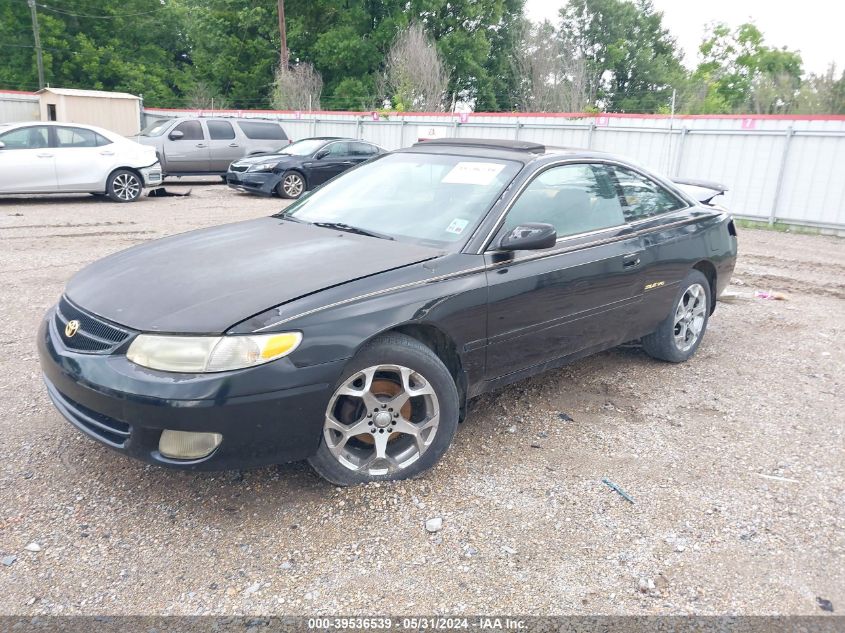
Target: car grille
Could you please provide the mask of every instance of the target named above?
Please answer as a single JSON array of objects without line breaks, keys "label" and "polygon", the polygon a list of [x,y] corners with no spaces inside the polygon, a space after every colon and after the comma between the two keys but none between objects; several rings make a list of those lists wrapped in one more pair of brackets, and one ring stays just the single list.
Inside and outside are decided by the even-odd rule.
[{"label": "car grille", "polygon": [[247,165],[237,165],[233,164],[231,165],[230,166],[230,170],[234,172],[245,172],[247,171],[249,166]]},{"label": "car grille", "polygon": [[48,380],[47,385],[48,394],[55,405],[65,418],[82,431],[107,444],[119,448],[123,448],[130,435],[131,428],[128,424],[93,411],[72,400],[60,392]]},{"label": "car grille", "polygon": [[[66,347],[71,350],[86,353],[110,353],[129,338],[130,332],[109,323],[78,308],[62,297],[56,309],[55,323],[59,336]],[[71,321],[78,321],[78,328],[72,336],[68,336],[66,332],[67,324]]]}]

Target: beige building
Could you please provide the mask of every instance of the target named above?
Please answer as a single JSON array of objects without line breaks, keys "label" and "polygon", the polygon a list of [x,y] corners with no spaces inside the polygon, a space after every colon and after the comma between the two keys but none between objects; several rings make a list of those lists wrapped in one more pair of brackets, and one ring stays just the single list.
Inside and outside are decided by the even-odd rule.
[{"label": "beige building", "polygon": [[38,91],[40,106],[41,120],[88,124],[101,127],[125,136],[135,135],[140,131],[141,109],[141,97],[125,93],[89,90],[52,88],[48,87]]}]

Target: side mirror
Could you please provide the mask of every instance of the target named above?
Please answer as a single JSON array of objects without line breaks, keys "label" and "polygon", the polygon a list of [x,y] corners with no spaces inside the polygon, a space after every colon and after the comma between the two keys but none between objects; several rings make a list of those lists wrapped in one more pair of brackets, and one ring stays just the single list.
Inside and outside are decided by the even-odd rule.
[{"label": "side mirror", "polygon": [[0,142],[0,150],[6,149],[5,148],[5,143],[1,141]]},{"label": "side mirror", "polygon": [[498,250],[506,251],[529,250],[539,250],[549,248],[555,245],[557,238],[557,233],[555,227],[546,223],[525,223],[515,227],[503,235],[498,244]]},{"label": "side mirror", "polygon": [[171,140],[179,140],[183,138],[184,137],[184,133],[182,131],[178,130],[174,130],[169,134],[168,138]]},{"label": "side mirror", "polygon": [[319,160],[329,155],[329,150],[327,149],[322,149],[315,154],[314,158]]}]

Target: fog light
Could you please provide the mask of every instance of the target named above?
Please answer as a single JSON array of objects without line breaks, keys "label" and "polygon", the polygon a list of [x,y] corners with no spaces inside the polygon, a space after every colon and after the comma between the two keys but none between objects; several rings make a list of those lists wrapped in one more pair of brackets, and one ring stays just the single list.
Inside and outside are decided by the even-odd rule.
[{"label": "fog light", "polygon": [[159,451],[164,457],[173,459],[190,460],[201,459],[211,454],[220,444],[222,440],[222,435],[217,433],[202,433],[168,430],[164,430],[160,438]]}]

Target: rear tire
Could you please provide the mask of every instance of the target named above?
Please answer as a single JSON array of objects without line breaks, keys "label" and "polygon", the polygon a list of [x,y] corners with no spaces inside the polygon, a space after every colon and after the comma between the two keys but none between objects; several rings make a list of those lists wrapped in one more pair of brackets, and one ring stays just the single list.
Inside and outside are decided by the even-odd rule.
[{"label": "rear tire", "polygon": [[706,277],[699,270],[691,270],[680,286],[673,302],[671,311],[655,331],[642,339],[643,348],[653,358],[675,363],[684,362],[694,355],[704,336],[709,319],[712,302],[710,285]]},{"label": "rear tire", "polygon": [[459,402],[457,387],[451,374],[434,352],[416,339],[400,334],[390,334],[378,338],[365,346],[348,364],[327,405],[320,447],[308,462],[321,477],[337,485],[345,486],[385,480],[398,480],[418,476],[436,464],[451,444],[458,424]]},{"label": "rear tire", "polygon": [[306,188],[305,181],[301,174],[294,172],[288,172],[283,175],[282,180],[276,185],[276,192],[280,197],[288,199],[298,199],[305,192]]},{"label": "rear tire", "polygon": [[143,189],[143,184],[139,175],[133,171],[122,169],[118,169],[110,175],[107,182],[106,193],[113,201],[120,202],[134,202],[140,197]]}]

